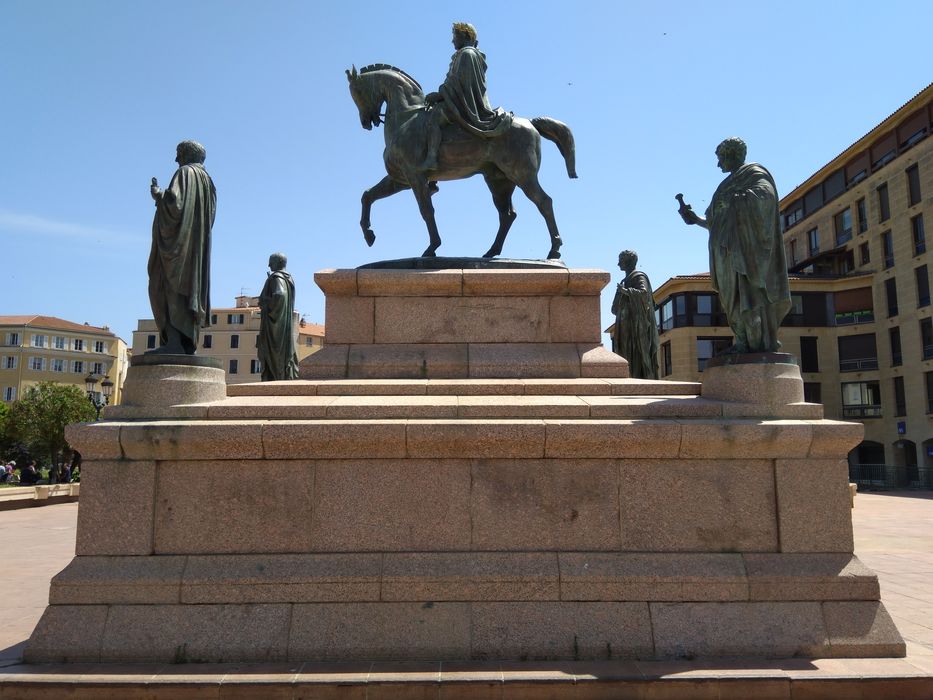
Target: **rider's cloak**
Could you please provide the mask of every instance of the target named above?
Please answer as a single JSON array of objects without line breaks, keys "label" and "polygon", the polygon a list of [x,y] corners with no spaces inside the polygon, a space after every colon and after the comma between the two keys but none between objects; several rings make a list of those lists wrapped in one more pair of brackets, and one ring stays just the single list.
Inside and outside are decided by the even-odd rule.
[{"label": "rider's cloak", "polygon": [[499,108],[493,109],[487,99],[485,78],[486,68],[485,55],[475,47],[468,46],[460,49],[453,55],[447,76],[444,83],[438,90],[444,99],[444,108],[449,118],[471,133],[485,137],[498,136],[505,132],[511,124],[512,115]]}]

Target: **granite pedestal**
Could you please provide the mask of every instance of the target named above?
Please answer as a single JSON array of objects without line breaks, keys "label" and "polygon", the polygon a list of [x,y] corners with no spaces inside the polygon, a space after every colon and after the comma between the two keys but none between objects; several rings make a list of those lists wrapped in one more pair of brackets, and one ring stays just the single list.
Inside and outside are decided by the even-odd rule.
[{"label": "granite pedestal", "polygon": [[821,406],[803,402],[795,366],[738,368],[759,388],[753,393],[731,392],[746,380],[711,370],[706,384],[628,379],[625,360],[605,356],[598,344],[599,292],[610,277],[598,271],[349,271],[318,273],[327,300],[328,347],[303,362],[301,381],[230,385],[226,397],[169,405],[112,407],[103,422],[70,427],[68,437],[85,459],[75,560],[51,582],[50,603],[25,652],[29,661],[129,661],[174,662],[592,659],[752,656],[758,657],[903,656],[904,644],[880,601],[877,577],[854,557],[845,455],[861,440],[862,425],[824,420]]}]

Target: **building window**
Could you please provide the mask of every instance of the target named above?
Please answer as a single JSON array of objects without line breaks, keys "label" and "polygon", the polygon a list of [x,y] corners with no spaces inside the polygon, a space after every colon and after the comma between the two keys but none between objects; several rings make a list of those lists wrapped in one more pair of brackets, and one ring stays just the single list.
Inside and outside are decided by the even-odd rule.
[{"label": "building window", "polygon": [[47,336],[43,335],[32,335],[32,346],[41,348],[46,347],[47,343]]},{"label": "building window", "polygon": [[8,356],[4,358],[4,366],[3,364],[4,369],[15,369],[17,366],[17,356]]},{"label": "building window", "polygon": [[695,309],[693,316],[693,326],[705,326],[707,327],[715,325],[714,320],[714,314],[718,311],[717,306],[718,297],[711,294],[698,294],[694,296]]},{"label": "building window", "polygon": [[4,392],[4,401],[14,401],[16,398],[16,387],[5,387]]},{"label": "building window", "polygon": [[865,265],[870,263],[870,248],[868,242],[860,244],[859,248],[860,252],[860,257],[861,265]]},{"label": "building window", "polygon": [[732,343],[731,338],[711,337],[701,337],[696,339],[697,357],[697,368],[700,372],[704,371],[710,359],[728,349]]},{"label": "building window", "polygon": [[890,217],[890,212],[887,183],[885,183],[878,187],[876,191],[878,196],[879,216],[879,221],[882,222],[887,221]]},{"label": "building window", "polygon": [[56,372],[66,372],[66,360],[56,358],[51,360],[51,371]]},{"label": "building window", "polygon": [[933,359],[933,320],[929,317],[921,319],[920,324],[922,351],[922,359],[925,360]]},{"label": "building window", "polygon": [[104,367],[103,363],[99,362],[92,363],[91,373],[97,375],[104,375],[105,373]]},{"label": "building window", "polygon": [[83,374],[84,370],[84,361],[74,361],[72,370],[74,373]]},{"label": "building window", "polygon": [[930,294],[927,265],[924,265],[915,269],[915,275],[917,292],[918,308],[930,305]]},{"label": "building window", "polygon": [[212,314],[211,317],[210,321],[210,325],[212,326],[216,325],[218,321],[218,317],[217,314]]},{"label": "building window", "polygon": [[858,223],[858,229],[860,234],[868,230],[868,222],[865,198],[861,198],[856,203]]},{"label": "building window", "polygon": [[673,299],[667,299],[661,306],[659,310],[660,316],[660,331],[663,332],[671,329],[674,327],[673,318]]},{"label": "building window", "polygon": [[229,374],[238,374],[238,359],[230,359],[229,362]]},{"label": "building window", "polygon": [[929,414],[933,413],[933,372],[926,372],[926,391],[928,404],[927,413]]},{"label": "building window", "polygon": [[74,339],[73,344],[73,349],[76,351],[84,351],[84,340],[80,339]]},{"label": "building window", "polygon": [[894,277],[885,280],[885,286],[887,301],[888,317],[890,318],[898,315],[898,300],[896,283],[896,279]]},{"label": "building window", "polygon": [[876,418],[882,416],[882,409],[879,384],[878,380],[862,382],[842,383],[843,418]]},{"label": "building window", "polygon": [[873,370],[878,369],[876,341],[874,333],[843,336],[838,338],[839,372],[845,372]]},{"label": "building window", "polygon": [[893,378],[895,401],[895,416],[898,417],[906,416],[907,412],[904,383],[904,379],[901,375]]},{"label": "building window", "polygon": [[804,392],[804,401],[808,403],[822,403],[821,398],[821,384],[818,382],[804,382],[803,386]]},{"label": "building window", "polygon": [[102,341],[95,341],[94,346],[94,353],[105,353],[105,343]]},{"label": "building window", "polygon": [[843,244],[852,238],[852,230],[851,209],[847,208],[834,216],[834,228],[837,246]]},{"label": "building window", "polygon": [[913,206],[921,202],[921,198],[920,181],[918,164],[914,164],[906,170],[908,184],[909,206]]},{"label": "building window", "polygon": [[17,346],[20,342],[18,333],[8,333],[7,338],[7,345],[13,346]]},{"label": "building window", "polygon": [[230,338],[230,348],[235,349],[239,348],[239,334],[232,334]]},{"label": "building window", "polygon": [[46,362],[45,358],[39,357],[31,357],[29,365],[30,369],[34,371],[44,371],[46,367]]},{"label": "building window", "polygon": [[919,255],[925,252],[925,236],[923,218],[922,214],[911,218],[911,224],[914,248],[914,256]]},{"label": "building window", "polygon": [[56,349],[62,350],[66,349],[67,345],[67,339],[63,336],[53,336],[53,347]]},{"label": "building window", "polygon": [[227,314],[227,320],[228,324],[233,325],[237,325],[245,323],[245,315],[241,313],[239,314]]},{"label": "building window", "polygon": [[154,349],[156,346],[156,336],[151,334],[147,336],[147,340],[146,345],[147,349]]},{"label": "building window", "polygon": [[314,338],[310,336],[309,336],[305,338],[305,345],[308,347],[313,347],[314,343]]},{"label": "building window", "polygon": [[883,253],[884,267],[886,269],[893,267],[894,263],[894,256],[893,243],[891,231],[887,231],[881,234],[882,252]]},{"label": "building window", "polygon": [[818,348],[817,337],[807,336],[801,336],[800,341],[800,350],[801,372],[819,372]]},{"label": "building window", "polygon": [[819,237],[819,232],[818,228],[814,228],[807,231],[808,243],[808,251],[810,256],[814,256],[818,253],[820,248]]},{"label": "building window", "polygon": [[791,265],[795,265],[797,262],[797,252],[796,239],[790,240],[789,251],[789,256],[791,261]]},{"label": "building window", "polygon": [[252,374],[261,374],[261,362],[257,359],[251,359],[250,372]]},{"label": "building window", "polygon": [[900,366],[902,363],[902,354],[899,327],[894,327],[889,329],[889,338],[891,354],[891,366]]},{"label": "building window", "polygon": [[803,208],[799,200],[793,205],[794,208],[790,211],[786,213],[784,218],[785,230],[791,227],[803,218]]},{"label": "building window", "polygon": [[203,348],[208,349],[212,349],[212,335],[209,334],[204,336],[203,341]]},{"label": "building window", "polygon": [[672,364],[671,341],[665,343],[661,346],[662,356],[662,376],[669,376],[672,372]]}]

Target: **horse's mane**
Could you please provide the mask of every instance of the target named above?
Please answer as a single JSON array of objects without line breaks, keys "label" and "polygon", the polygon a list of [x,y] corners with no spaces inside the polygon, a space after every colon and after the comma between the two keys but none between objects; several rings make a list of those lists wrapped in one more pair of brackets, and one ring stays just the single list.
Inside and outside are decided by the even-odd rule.
[{"label": "horse's mane", "polygon": [[389,64],[377,63],[363,67],[359,71],[359,75],[380,70],[390,70],[398,73],[410,81],[423,93],[423,89],[417,80],[398,67]]}]

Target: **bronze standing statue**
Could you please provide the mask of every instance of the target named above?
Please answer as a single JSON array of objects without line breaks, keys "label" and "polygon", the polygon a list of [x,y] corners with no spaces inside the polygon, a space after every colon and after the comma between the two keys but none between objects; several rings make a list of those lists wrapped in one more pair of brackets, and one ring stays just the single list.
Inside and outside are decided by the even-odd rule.
[{"label": "bronze standing statue", "polygon": [[725,352],[734,353],[774,352],[779,350],[778,327],[792,306],[778,211],[778,196],[773,178],[764,167],[756,163],[745,164],[746,144],[739,138],[729,138],[720,143],[716,150],[718,165],[728,175],[717,188],[704,218],[697,215],[679,193],[676,197],[680,203],[679,212],[685,223],[699,225],[709,230],[710,275],[713,289],[717,291],[728,322],[735,336],[735,344]]},{"label": "bronze standing statue", "polygon": [[652,287],[646,274],[635,269],[638,260],[636,252],[629,250],[620,253],[618,263],[621,270],[626,273],[624,280],[618,285],[611,310],[615,317],[615,330],[612,351],[628,360],[631,378],[650,379],[658,379],[658,360],[659,338]]},{"label": "bronze standing statue", "polygon": [[260,328],[257,346],[257,354],[262,367],[261,381],[288,380],[298,379],[298,361],[296,349],[296,330],[294,320],[295,285],[292,277],[285,269],[287,262],[286,256],[280,253],[273,253],[269,259],[270,272],[259,298],[259,305],[261,313]]},{"label": "bronze standing statue", "polygon": [[148,265],[150,301],[155,321],[160,333],[160,347],[145,354],[195,354],[201,327],[209,326],[210,312],[209,296],[211,232],[216,210],[216,189],[203,165],[206,155],[205,147],[194,141],[183,141],[176,147],[176,161],[179,166],[166,190],[159,189],[156,178],[152,178],[150,191],[156,207],[152,228],[152,246]]},{"label": "bronze standing statue", "polygon": [[444,85],[426,98],[419,83],[399,69],[382,63],[346,71],[353,100],[358,108],[361,124],[367,130],[384,123],[386,177],[362,194],[361,228],[368,246],[376,240],[369,220],[373,202],[411,188],[429,232],[429,245],[422,257],[434,256],[441,243],[431,200],[437,181],[461,179],[482,173],[499,214],[499,227],[493,244],[483,257],[498,257],[516,214],[512,206],[512,194],[518,186],[544,216],[552,244],[546,258],[559,259],[562,242],[554,216],[552,201],[538,183],[541,135],[555,143],[564,157],[569,177],[576,178],[573,134],[564,123],[544,117],[527,120],[490,107],[485,90],[485,57],[477,48],[476,32],[470,24],[453,24],[453,43],[456,50]]}]

